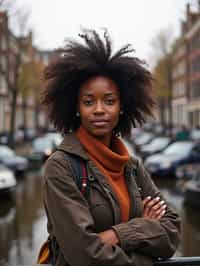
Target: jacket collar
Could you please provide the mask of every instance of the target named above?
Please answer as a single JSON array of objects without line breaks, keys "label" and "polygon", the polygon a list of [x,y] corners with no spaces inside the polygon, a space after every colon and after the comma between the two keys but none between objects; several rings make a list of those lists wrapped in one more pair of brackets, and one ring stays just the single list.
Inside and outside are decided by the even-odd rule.
[{"label": "jacket collar", "polygon": [[[89,159],[90,161],[89,157],[81,144],[79,140],[74,132],[73,132],[65,135],[64,139],[58,148],[58,150],[62,150],[69,153],[76,155],[88,161]],[[131,157],[127,163],[128,173],[132,168],[136,169],[137,168],[138,160],[133,155],[129,156]]]},{"label": "jacket collar", "polygon": [[82,146],[80,142],[76,136],[74,132],[73,132],[65,135],[64,139],[60,145],[59,144],[58,150],[62,150],[69,153],[76,155],[84,159],[85,160],[89,160],[89,158],[86,152]]}]

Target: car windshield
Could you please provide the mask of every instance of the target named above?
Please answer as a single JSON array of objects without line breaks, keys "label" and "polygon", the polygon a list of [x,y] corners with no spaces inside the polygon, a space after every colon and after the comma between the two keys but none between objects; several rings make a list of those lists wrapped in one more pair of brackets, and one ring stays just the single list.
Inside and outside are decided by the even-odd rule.
[{"label": "car windshield", "polygon": [[9,147],[5,146],[0,146],[0,158],[6,158],[15,156],[14,150],[13,152]]},{"label": "car windshield", "polygon": [[154,139],[149,145],[149,147],[151,147],[153,149],[159,149],[159,148],[161,149],[165,147],[170,141],[170,139],[168,138],[156,138],[158,139]]},{"label": "car windshield", "polygon": [[176,142],[172,144],[167,148],[165,150],[163,153],[167,155],[180,154],[188,154],[191,150],[193,146],[193,143],[191,142]]}]

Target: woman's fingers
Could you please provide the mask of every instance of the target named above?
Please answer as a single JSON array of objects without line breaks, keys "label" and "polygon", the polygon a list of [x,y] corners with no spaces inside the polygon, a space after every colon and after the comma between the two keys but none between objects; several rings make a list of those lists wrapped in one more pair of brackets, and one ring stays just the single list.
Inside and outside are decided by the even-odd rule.
[{"label": "woman's fingers", "polygon": [[149,204],[152,200],[153,199],[149,196],[147,197],[143,200],[143,217],[144,217],[148,216],[149,208],[146,206],[148,206],[148,202]]},{"label": "woman's fingers", "polygon": [[165,203],[164,205],[160,206],[159,208],[155,210],[152,208],[149,214],[149,218],[155,219],[159,219],[165,214],[166,208],[167,207]]},{"label": "woman's fingers", "polygon": [[[148,217],[150,215],[150,211],[151,213],[153,206],[156,210],[157,206],[157,205],[160,201],[160,197],[152,198],[154,199],[150,198],[150,200],[148,196],[147,198],[146,198],[144,199],[144,204],[143,202],[144,206],[145,213]],[[145,200],[146,199],[146,202]]]},{"label": "woman's fingers", "polygon": [[165,202],[162,200],[160,200],[160,197],[157,197],[153,199],[149,196],[150,197],[146,197],[143,201],[143,217],[148,218],[155,219],[159,219],[165,214],[166,206]]}]

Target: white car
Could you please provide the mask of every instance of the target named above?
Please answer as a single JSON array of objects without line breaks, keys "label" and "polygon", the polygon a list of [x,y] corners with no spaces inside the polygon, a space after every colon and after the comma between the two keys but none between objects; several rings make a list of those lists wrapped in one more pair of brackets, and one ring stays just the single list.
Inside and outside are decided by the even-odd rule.
[{"label": "white car", "polygon": [[43,137],[48,139],[52,141],[57,148],[61,143],[63,140],[63,138],[61,134],[56,132],[48,132],[50,133],[46,133]]},{"label": "white car", "polygon": [[16,179],[13,172],[9,169],[4,166],[5,165],[0,164],[0,193],[7,192],[8,192],[14,189],[17,183]]}]

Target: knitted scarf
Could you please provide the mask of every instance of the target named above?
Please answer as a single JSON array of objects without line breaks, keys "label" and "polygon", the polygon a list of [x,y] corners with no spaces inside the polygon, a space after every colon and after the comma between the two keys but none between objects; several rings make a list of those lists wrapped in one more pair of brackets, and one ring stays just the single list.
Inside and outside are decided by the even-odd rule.
[{"label": "knitted scarf", "polygon": [[123,223],[129,220],[130,200],[125,180],[124,175],[124,168],[126,163],[129,159],[129,155],[127,150],[125,146],[121,140],[117,137],[113,135],[111,142],[111,149],[105,145],[100,141],[88,133],[86,129],[85,130],[82,126],[77,130],[76,134],[82,145],[87,152],[91,160],[93,160],[96,165],[102,173],[106,176],[107,180],[111,186],[115,193],[118,199],[120,207],[121,215],[121,219]]}]

